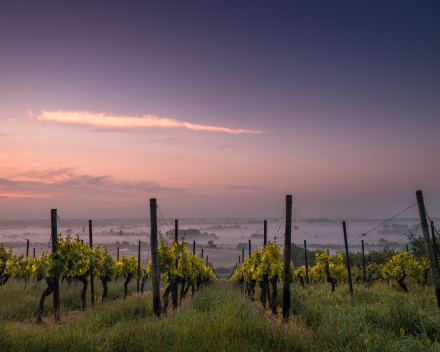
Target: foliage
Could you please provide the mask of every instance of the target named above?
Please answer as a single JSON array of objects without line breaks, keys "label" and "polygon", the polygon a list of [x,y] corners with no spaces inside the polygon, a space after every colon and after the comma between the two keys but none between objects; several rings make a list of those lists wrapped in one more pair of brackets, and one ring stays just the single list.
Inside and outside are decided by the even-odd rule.
[{"label": "foliage", "polygon": [[269,242],[264,247],[262,252],[258,248],[252,252],[250,256],[245,259],[242,264],[238,265],[234,273],[230,279],[234,282],[237,282],[241,280],[248,282],[252,280],[263,281],[265,274],[270,279],[277,276],[281,278],[284,266],[281,260],[281,253],[276,242]]},{"label": "foliage", "polygon": [[10,248],[7,252],[5,249],[3,243],[1,243],[0,246],[0,275],[2,274],[5,269],[7,261],[11,259],[12,255],[12,248]]},{"label": "foliage", "polygon": [[[158,250],[159,268],[159,272],[163,280],[167,281],[176,279],[178,276],[185,279],[191,286],[196,282],[197,278],[209,282],[215,281],[217,279],[211,268],[206,267],[202,258],[199,258],[191,252],[187,252],[185,238],[183,237],[180,245],[174,241],[169,244],[161,237]],[[151,259],[147,266],[147,273],[149,277],[151,277],[152,271],[152,262]],[[178,261],[178,265],[176,269],[176,261]]]},{"label": "foliage", "polygon": [[138,265],[137,260],[134,255],[129,255],[128,257],[123,254],[122,254],[120,258],[120,261],[116,263],[116,270],[117,276],[127,278],[133,279],[134,278],[139,278],[138,273]]},{"label": "foliage", "polygon": [[6,264],[6,273],[21,280],[25,280],[34,277],[35,267],[31,258],[24,258],[24,254],[18,255],[13,255],[10,260]]},{"label": "foliage", "polygon": [[343,263],[343,255],[336,251],[335,256],[332,256],[326,252],[323,247],[322,252],[316,254],[317,266],[316,264],[315,275],[319,278],[327,278],[328,275],[336,279],[345,279],[347,274],[346,275],[346,270]]},{"label": "foliage", "polygon": [[405,276],[408,276],[415,280],[421,280],[423,277],[423,270],[427,265],[422,261],[418,261],[412,256],[407,253],[398,253],[393,256],[393,257],[384,267],[382,271],[384,278],[398,280]]}]

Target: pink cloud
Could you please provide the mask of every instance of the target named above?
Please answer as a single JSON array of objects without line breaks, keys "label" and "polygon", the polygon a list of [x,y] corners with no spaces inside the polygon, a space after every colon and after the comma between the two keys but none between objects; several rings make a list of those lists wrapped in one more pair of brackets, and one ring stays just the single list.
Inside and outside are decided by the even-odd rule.
[{"label": "pink cloud", "polygon": [[45,193],[46,194],[37,194],[39,193],[33,194],[28,194],[10,193],[0,193],[0,199],[10,199],[25,198],[38,199],[47,198],[51,198],[53,195]]},{"label": "pink cloud", "polygon": [[58,168],[40,169],[33,169],[8,178],[0,178],[0,200],[54,198],[61,197],[88,199],[93,198],[109,201],[130,201],[153,194],[161,194],[170,193],[175,195],[184,193],[187,189],[172,187],[163,187],[152,181],[147,181],[131,182],[118,180],[110,176],[94,176],[83,174],[78,174],[73,168],[57,167]]},{"label": "pink cloud", "polygon": [[[98,113],[75,111],[57,111],[55,112],[43,111],[36,119],[40,121],[49,121],[70,124],[79,124],[90,125],[102,128],[184,128],[197,131],[221,132],[233,134],[248,134],[263,133],[259,130],[235,129],[224,127],[194,124],[187,122],[181,122],[173,119],[151,115],[145,115],[142,117],[118,116],[113,116],[103,113]],[[27,113],[32,116],[30,112]]]}]

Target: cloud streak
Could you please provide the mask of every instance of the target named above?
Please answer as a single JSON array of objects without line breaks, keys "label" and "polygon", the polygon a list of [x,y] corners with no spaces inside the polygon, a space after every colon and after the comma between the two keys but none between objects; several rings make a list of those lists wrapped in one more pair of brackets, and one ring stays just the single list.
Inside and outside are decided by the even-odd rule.
[{"label": "cloud streak", "polygon": [[145,115],[142,117],[118,116],[113,116],[103,113],[96,113],[81,111],[58,111],[54,112],[44,111],[35,119],[39,121],[48,121],[69,124],[75,124],[90,125],[101,128],[183,128],[198,131],[220,132],[232,134],[257,134],[263,132],[259,130],[237,129],[233,129],[225,127],[193,124],[188,122],[181,122],[173,119],[151,115]]},{"label": "cloud streak", "polygon": [[170,187],[164,187],[159,185],[153,181],[145,181],[133,182],[117,180],[110,176],[94,176],[83,174],[79,174],[72,168],[52,168],[43,170],[39,169],[30,170],[10,178],[0,178],[0,200],[33,199],[65,197],[69,199],[79,198],[84,200],[94,198],[103,201],[132,201],[140,198],[145,199],[154,194],[167,194],[180,195],[188,191],[184,188]]}]

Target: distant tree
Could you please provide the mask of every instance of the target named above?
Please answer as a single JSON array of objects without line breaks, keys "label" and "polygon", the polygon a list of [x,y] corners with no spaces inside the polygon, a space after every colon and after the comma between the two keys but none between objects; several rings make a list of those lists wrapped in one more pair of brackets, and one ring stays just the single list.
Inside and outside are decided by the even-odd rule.
[{"label": "distant tree", "polygon": [[421,235],[416,235],[412,233],[411,233],[407,236],[409,240],[411,245],[410,254],[414,255],[417,258],[425,258],[427,257],[425,243],[424,237]]},{"label": "distant tree", "polygon": [[217,246],[214,242],[213,240],[208,240],[208,248],[217,248]]},{"label": "distant tree", "polygon": [[248,249],[248,245],[245,243],[240,243],[237,245],[237,249],[239,250],[244,249]]},{"label": "distant tree", "polygon": [[[371,250],[367,253],[365,253],[366,263],[370,261],[376,264],[384,264],[390,260],[396,253],[395,249],[386,246],[380,250]],[[357,252],[355,253],[350,253],[350,264],[354,266],[362,266],[362,252]],[[344,259],[344,263],[346,263],[345,252],[343,253]]]}]

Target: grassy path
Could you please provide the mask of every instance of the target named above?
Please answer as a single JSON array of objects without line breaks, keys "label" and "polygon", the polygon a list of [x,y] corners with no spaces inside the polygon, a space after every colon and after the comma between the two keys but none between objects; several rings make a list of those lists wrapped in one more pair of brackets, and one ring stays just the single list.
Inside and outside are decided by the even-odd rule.
[{"label": "grassy path", "polygon": [[20,324],[0,323],[0,345],[4,351],[158,351],[290,351],[303,350],[298,337],[293,333],[288,333],[274,326],[247,300],[234,287],[226,283],[217,283],[211,287],[203,291],[173,314],[158,319],[152,315],[152,302],[151,297],[146,298],[141,318],[140,299],[135,298],[109,306],[103,305],[93,310],[89,310],[78,316],[70,317],[69,321],[59,325],[49,324],[45,326],[29,325],[24,329]]},{"label": "grassy path", "polygon": [[145,297],[141,313],[141,299],[135,295],[125,301],[119,299],[76,314],[68,314],[61,323],[49,322],[45,325],[30,324],[26,321],[2,320],[0,324],[0,351],[176,351],[264,351],[440,351],[438,340],[440,318],[431,308],[432,304],[424,290],[411,296],[393,292],[389,288],[380,290],[357,288],[355,301],[353,305],[341,286],[337,293],[331,293],[329,288],[325,285],[296,290],[292,298],[292,314],[289,323],[282,323],[280,317],[267,314],[269,310],[264,310],[258,302],[251,302],[233,284],[221,281],[190,298],[176,311],[158,319],[152,313],[152,296]]}]

